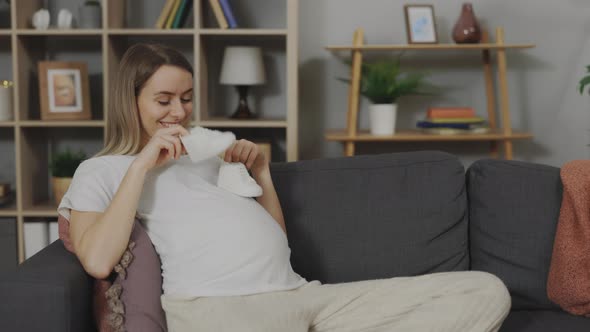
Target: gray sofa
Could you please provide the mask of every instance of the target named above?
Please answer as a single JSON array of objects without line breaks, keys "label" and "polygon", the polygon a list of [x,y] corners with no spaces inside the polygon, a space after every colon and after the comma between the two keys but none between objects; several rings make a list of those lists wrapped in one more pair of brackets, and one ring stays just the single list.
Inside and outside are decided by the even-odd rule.
[{"label": "gray sofa", "polygon": [[[318,279],[327,283],[473,269],[491,272],[504,280],[512,295],[512,310],[500,331],[548,332],[553,331],[590,331],[590,319],[569,315],[547,300],[545,288],[555,229],[559,214],[562,191],[558,168],[516,161],[482,160],[471,165],[467,172],[457,158],[446,153],[425,151],[304,161],[272,165],[273,176],[286,218],[294,269],[309,280]],[[91,331],[91,280],[74,257],[57,241],[27,261],[17,271],[0,276],[0,331]]]}]

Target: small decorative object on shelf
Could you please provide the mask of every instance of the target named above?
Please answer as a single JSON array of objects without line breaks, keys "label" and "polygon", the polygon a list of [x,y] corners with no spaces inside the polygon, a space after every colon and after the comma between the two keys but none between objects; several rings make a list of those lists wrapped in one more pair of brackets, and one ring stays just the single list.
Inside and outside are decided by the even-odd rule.
[{"label": "small decorative object on shelf", "polygon": [[61,201],[71,182],[73,176],[80,163],[87,159],[86,154],[82,151],[75,153],[71,152],[69,148],[64,151],[54,154],[51,159],[50,164],[50,168],[52,176],[52,183],[54,199],[55,204],[58,205]]},{"label": "small decorative object on shelf", "polygon": [[38,30],[47,30],[50,24],[50,15],[48,10],[46,9],[40,9],[33,14],[32,20],[31,22],[33,27]]},{"label": "small decorative object on shelf", "polygon": [[41,120],[87,120],[91,118],[90,107],[89,83],[88,79],[87,64],[82,62],[62,62],[42,61],[38,63],[39,79],[39,87],[41,103]]},{"label": "small decorative object on shelf", "polygon": [[71,12],[69,10],[65,9],[61,9],[58,14],[58,20],[57,24],[58,28],[63,29],[68,29],[72,28],[72,22],[73,16]]},{"label": "small decorative object on shelf", "polygon": [[251,85],[258,85],[266,83],[266,79],[263,61],[262,52],[259,47],[251,47],[231,46],[226,48],[224,55],[220,77],[220,83],[227,85],[235,85],[239,94],[239,102],[236,112],[230,117],[238,119],[246,119],[257,117],[249,108],[247,102],[248,90]]},{"label": "small decorative object on shelf", "polygon": [[3,206],[7,205],[13,202],[13,197],[14,195],[11,189],[10,183],[4,182],[0,184],[0,207]]},{"label": "small decorative object on shelf", "polygon": [[[421,73],[402,73],[400,66],[400,58],[390,60],[384,60],[372,63],[366,62],[362,64],[360,87],[360,94],[368,98],[372,103],[369,109],[370,131],[372,135],[393,135],[395,132],[395,128],[397,109],[397,102],[400,97],[408,95],[425,94],[427,93],[421,89],[426,85],[424,79],[425,75]],[[350,83],[350,79],[339,79],[343,81]]]},{"label": "small decorative object on shelf", "polygon": [[471,3],[463,3],[461,14],[453,29],[453,33],[452,36],[454,41],[459,44],[466,43],[480,43],[482,36],[481,29],[474,13],[473,7]]},{"label": "small decorative object on shelf", "polygon": [[10,183],[0,183],[0,197],[2,197],[7,196],[10,192]]},{"label": "small decorative object on shelf", "polygon": [[78,27],[86,29],[96,29],[101,28],[102,24],[101,25],[102,18],[100,2],[95,0],[87,0],[80,6],[79,11],[79,18]]},{"label": "small decorative object on shelf", "polygon": [[13,82],[6,80],[2,80],[4,81],[0,81],[0,121],[9,121],[13,120],[14,113],[13,108]]},{"label": "small decorative object on shelf", "polygon": [[10,204],[13,200],[13,193],[11,189],[10,183],[4,182],[0,184],[0,206],[4,206]]},{"label": "small decorative object on shelf", "polygon": [[438,42],[434,11],[434,7],[431,5],[405,5],[404,7],[406,24],[406,29],[408,41],[409,44],[434,44]]}]

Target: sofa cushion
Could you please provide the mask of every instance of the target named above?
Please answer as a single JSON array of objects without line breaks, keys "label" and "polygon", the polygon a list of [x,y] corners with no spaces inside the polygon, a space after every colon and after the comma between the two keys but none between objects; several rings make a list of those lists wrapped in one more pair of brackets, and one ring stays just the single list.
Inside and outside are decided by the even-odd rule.
[{"label": "sofa cushion", "polygon": [[318,279],[325,283],[331,283],[414,275],[443,271],[464,270],[468,268],[467,215],[464,168],[455,156],[441,152],[411,152],[304,161],[272,165],[272,176],[284,213],[292,255],[291,259],[294,270],[309,280]]},{"label": "sofa cushion", "polygon": [[516,310],[511,312],[502,325],[500,332],[545,332],[585,332],[590,331],[590,318],[575,316],[562,311],[546,310]]},{"label": "sofa cushion", "polygon": [[546,285],[554,237],[561,204],[562,192],[559,169],[554,167],[523,162],[485,159],[476,162],[469,168],[467,176],[468,180],[471,269],[493,273],[504,281],[512,295],[513,309],[534,309],[557,308],[547,297]]},{"label": "sofa cushion", "polygon": [[[145,229],[136,218],[130,238],[130,245],[115,269],[118,273],[114,281],[95,279],[93,293],[93,313],[97,327],[100,332],[118,331],[122,330],[131,331],[159,332],[167,330],[165,314],[161,305],[160,297],[162,293],[162,280],[160,260]],[[69,234],[69,220],[60,214],[58,218],[60,239],[68,251],[73,252],[73,248]]]}]

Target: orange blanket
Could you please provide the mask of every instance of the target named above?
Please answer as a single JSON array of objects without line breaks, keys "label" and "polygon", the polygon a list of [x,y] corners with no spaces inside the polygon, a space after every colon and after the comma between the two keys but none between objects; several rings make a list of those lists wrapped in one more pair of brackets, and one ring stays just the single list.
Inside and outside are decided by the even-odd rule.
[{"label": "orange blanket", "polygon": [[547,284],[547,292],[549,299],[561,306],[564,310],[576,315],[590,316],[590,160],[579,160],[566,163],[562,168],[560,173],[563,186],[563,196],[554,244]]}]

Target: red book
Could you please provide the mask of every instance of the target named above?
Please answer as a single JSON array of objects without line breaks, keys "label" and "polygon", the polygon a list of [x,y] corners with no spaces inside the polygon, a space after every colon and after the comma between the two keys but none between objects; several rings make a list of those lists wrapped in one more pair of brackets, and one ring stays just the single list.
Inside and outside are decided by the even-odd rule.
[{"label": "red book", "polygon": [[427,112],[427,118],[468,118],[475,117],[475,110],[470,107],[430,107]]}]

